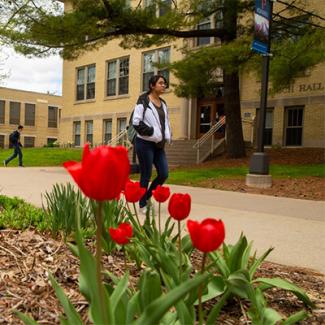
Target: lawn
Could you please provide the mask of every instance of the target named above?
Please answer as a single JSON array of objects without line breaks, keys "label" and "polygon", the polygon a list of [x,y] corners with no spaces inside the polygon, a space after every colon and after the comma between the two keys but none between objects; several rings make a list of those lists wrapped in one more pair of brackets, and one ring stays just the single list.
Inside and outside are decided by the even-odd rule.
[{"label": "lawn", "polygon": [[[82,152],[81,148],[54,148],[22,148],[23,156],[23,164],[28,167],[45,166],[62,166],[63,162],[70,160],[81,161]],[[0,149],[0,161],[2,166],[2,161],[9,157],[13,151],[12,149]],[[18,166],[18,157],[12,161],[9,166],[13,167]]]},{"label": "lawn", "polygon": [[[193,185],[194,186],[203,181],[209,179],[220,179],[244,177],[248,172],[248,166],[244,165],[233,167],[208,167],[204,168],[200,167],[183,168],[179,168],[171,170],[168,179],[168,183],[175,184]],[[82,149],[78,148],[23,148],[24,162],[24,166],[62,166],[63,162],[70,160],[81,161]],[[320,177],[325,177],[325,165],[323,164],[292,165],[280,164],[275,164],[270,166],[270,173],[273,178],[285,178],[290,177],[295,178],[299,178],[311,176]],[[2,161],[12,154],[12,149],[6,149],[4,150],[0,150],[0,161]],[[18,166],[18,160],[17,158],[9,164],[11,166]],[[138,179],[138,176],[133,177]]]}]

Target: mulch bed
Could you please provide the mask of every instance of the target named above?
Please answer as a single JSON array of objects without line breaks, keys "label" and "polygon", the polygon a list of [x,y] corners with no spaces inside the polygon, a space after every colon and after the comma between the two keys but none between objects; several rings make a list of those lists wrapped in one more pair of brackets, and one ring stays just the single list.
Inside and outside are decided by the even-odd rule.
[{"label": "mulch bed", "polygon": [[[59,324],[59,316],[62,310],[48,280],[48,271],[53,274],[82,316],[86,321],[88,305],[83,296],[79,293],[77,281],[78,277],[78,261],[63,242],[55,240],[46,235],[42,235],[31,230],[24,231],[8,230],[0,230],[0,324],[16,324],[20,322],[12,311],[17,310],[33,316],[41,324]],[[324,324],[325,318],[324,276],[309,269],[290,267],[269,262],[265,262],[258,272],[257,277],[273,277],[277,276],[291,281],[305,290],[317,306],[311,313],[310,318],[301,324]],[[267,298],[270,305],[284,315],[288,315],[303,309],[302,303],[293,296],[282,290],[268,290]],[[229,302],[224,309],[217,324],[247,324],[237,302]],[[103,256],[104,268],[121,277],[124,271],[124,261],[122,253],[111,256]],[[138,274],[135,265],[131,263],[127,265],[131,272],[130,282],[133,286],[136,282]],[[196,254],[193,262],[194,266],[200,264],[200,254]],[[205,308],[210,309],[210,305],[206,303]],[[247,310],[248,306],[244,304],[243,308]]]}]

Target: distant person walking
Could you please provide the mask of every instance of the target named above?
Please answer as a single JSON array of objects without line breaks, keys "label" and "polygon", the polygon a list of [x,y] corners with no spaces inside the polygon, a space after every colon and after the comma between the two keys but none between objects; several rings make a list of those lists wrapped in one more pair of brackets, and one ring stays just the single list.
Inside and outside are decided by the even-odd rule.
[{"label": "distant person walking", "polygon": [[[138,157],[140,169],[140,185],[148,190],[146,192],[139,202],[141,212],[146,214],[147,208],[147,203],[152,195],[152,190],[156,189],[157,185],[162,185],[168,177],[168,165],[164,147],[166,142],[171,143],[171,131],[167,105],[165,101],[159,96],[165,92],[167,84],[165,77],[161,75],[153,75],[149,81],[149,90],[140,96],[135,107],[132,122],[137,134],[135,141],[135,149]],[[156,168],[157,174],[156,178],[152,181],[150,187],[148,187],[152,173],[152,165]]]},{"label": "distant person walking", "polygon": [[10,161],[17,157],[18,154],[19,163],[19,167],[23,167],[23,163],[22,161],[23,155],[21,149],[22,145],[20,141],[20,135],[23,129],[23,125],[19,125],[17,129],[10,134],[9,139],[11,145],[13,146],[14,150],[13,154],[7,159],[3,161],[4,166],[6,167]]}]

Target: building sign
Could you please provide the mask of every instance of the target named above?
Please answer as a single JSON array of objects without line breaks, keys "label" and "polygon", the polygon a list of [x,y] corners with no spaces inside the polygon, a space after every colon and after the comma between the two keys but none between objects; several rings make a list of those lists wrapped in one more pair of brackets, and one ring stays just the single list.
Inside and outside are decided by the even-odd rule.
[{"label": "building sign", "polygon": [[254,38],[252,46],[252,49],[262,54],[265,54],[269,52],[269,47],[270,27],[271,13],[271,9],[270,0],[255,0],[254,27]]}]

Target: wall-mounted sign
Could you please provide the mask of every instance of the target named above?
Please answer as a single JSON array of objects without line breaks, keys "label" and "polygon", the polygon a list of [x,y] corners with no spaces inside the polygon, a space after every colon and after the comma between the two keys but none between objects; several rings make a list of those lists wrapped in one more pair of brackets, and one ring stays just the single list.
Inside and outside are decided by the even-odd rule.
[{"label": "wall-mounted sign", "polygon": [[271,16],[271,9],[270,0],[255,0],[254,27],[254,38],[252,46],[252,49],[262,54],[267,54],[269,51],[270,24]]}]

